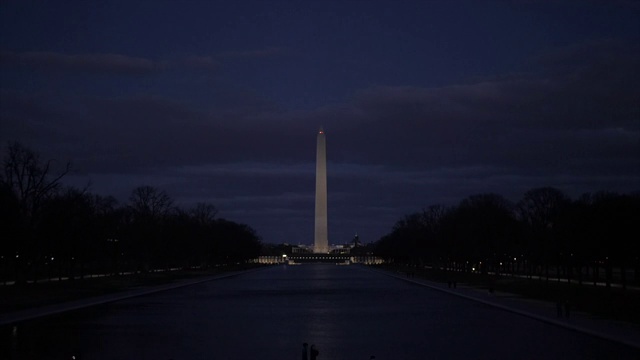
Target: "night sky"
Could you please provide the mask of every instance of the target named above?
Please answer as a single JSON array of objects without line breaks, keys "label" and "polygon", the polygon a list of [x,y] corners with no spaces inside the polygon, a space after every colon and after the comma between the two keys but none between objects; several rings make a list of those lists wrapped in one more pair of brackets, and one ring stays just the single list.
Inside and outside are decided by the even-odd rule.
[{"label": "night sky", "polygon": [[215,204],[221,217],[251,225],[266,243],[313,243],[316,132],[322,126],[327,134],[329,243],[348,243],[357,231],[363,243],[378,240],[404,215],[435,204],[454,205],[470,195],[493,192],[517,202],[531,188],[553,185],[575,199],[583,193],[603,190],[626,193],[640,190],[640,1],[476,1],[99,1],[0,1],[0,139],[3,158],[9,141],[18,141],[61,164],[70,159],[74,169],[64,183],[126,202],[133,187],[147,184],[165,191],[185,209],[200,201]]}]

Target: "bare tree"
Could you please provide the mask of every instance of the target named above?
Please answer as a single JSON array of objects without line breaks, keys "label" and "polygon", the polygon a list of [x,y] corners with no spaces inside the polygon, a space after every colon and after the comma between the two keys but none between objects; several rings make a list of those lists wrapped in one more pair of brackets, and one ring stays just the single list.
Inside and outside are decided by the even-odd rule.
[{"label": "bare tree", "polygon": [[207,225],[213,223],[214,219],[218,212],[217,208],[214,205],[202,202],[198,202],[195,207],[190,210],[190,215],[201,225]]},{"label": "bare tree", "polygon": [[49,160],[45,162],[41,161],[39,155],[31,149],[25,147],[18,142],[14,142],[8,146],[8,153],[4,161],[4,177],[3,181],[10,190],[15,194],[20,204],[20,208],[24,215],[30,218],[36,213],[43,202],[53,194],[60,187],[60,180],[71,170],[71,165],[68,161],[61,172],[55,175],[51,175],[51,168],[54,160]]},{"label": "bare tree", "polygon": [[144,216],[148,216],[151,218],[156,219],[168,214],[172,207],[173,201],[167,193],[150,186],[139,186],[133,190],[129,200],[130,200],[132,209],[138,214]]},{"label": "bare tree", "polygon": [[16,284],[25,284],[29,266],[33,268],[37,266],[37,261],[41,256],[44,248],[41,237],[37,235],[39,223],[42,213],[43,205],[56,194],[60,184],[60,180],[70,171],[71,163],[66,163],[62,171],[54,175],[51,174],[54,160],[42,161],[37,153],[17,142],[9,143],[4,161],[4,175],[0,181],[0,185],[15,205],[12,228],[4,234],[10,240],[3,247],[16,252],[15,262]]},{"label": "bare tree", "polygon": [[521,220],[536,230],[544,230],[552,228],[557,219],[562,208],[570,202],[569,198],[559,190],[551,187],[544,187],[530,190],[525,193],[523,198],[518,205],[518,213]]},{"label": "bare tree", "polygon": [[422,220],[427,229],[432,232],[436,232],[437,228],[440,224],[443,218],[447,214],[447,209],[444,205],[436,204],[437,205],[432,205],[427,208],[422,210]]},{"label": "bare tree", "polygon": [[[549,281],[549,264],[555,257],[558,262],[557,256],[561,249],[560,239],[554,237],[557,230],[557,224],[562,213],[570,203],[570,199],[563,193],[559,190],[551,187],[543,187],[527,191],[517,207],[517,211],[520,219],[528,228],[530,235],[528,251],[537,255],[539,261],[544,262],[544,270],[547,281]],[[557,272],[561,268],[556,264]]]}]

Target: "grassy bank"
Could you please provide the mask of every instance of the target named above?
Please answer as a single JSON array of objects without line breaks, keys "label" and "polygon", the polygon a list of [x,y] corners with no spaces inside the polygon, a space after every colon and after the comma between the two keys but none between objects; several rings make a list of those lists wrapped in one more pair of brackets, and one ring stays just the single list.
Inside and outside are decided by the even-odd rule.
[{"label": "grassy bank", "polygon": [[195,279],[199,277],[210,276],[229,272],[249,269],[261,266],[256,264],[222,266],[203,270],[195,269],[171,271],[139,273],[127,275],[121,275],[60,281],[32,283],[19,285],[0,286],[0,313],[5,313],[13,311],[43,306],[124,291],[142,287],[166,284],[185,279]]},{"label": "grassy bank", "polygon": [[640,324],[640,290],[624,290],[620,288],[608,288],[601,286],[593,286],[586,283],[580,285],[575,281],[571,283],[533,279],[527,279],[504,276],[494,276],[472,273],[449,272],[440,270],[394,265],[383,265],[379,267],[385,270],[404,273],[410,271],[417,277],[437,282],[444,283],[455,280],[460,285],[467,285],[486,292],[491,289],[495,291],[511,293],[527,298],[552,302],[563,301],[570,301],[572,310],[579,311],[606,318],[631,322]]}]

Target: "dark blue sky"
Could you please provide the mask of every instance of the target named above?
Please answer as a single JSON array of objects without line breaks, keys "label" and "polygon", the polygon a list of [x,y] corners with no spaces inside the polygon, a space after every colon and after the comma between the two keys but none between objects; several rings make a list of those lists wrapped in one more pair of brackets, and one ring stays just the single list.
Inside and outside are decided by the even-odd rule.
[{"label": "dark blue sky", "polygon": [[470,195],[494,191],[516,201],[532,187],[555,186],[573,197],[600,190],[627,192],[640,190],[640,2],[634,1],[104,1],[99,3],[44,1],[3,1],[0,6],[0,142],[19,141],[41,152],[44,158],[70,159],[76,171],[65,180],[78,187],[90,183],[92,192],[117,196],[124,203],[135,185],[152,185],[167,191],[182,207],[204,200],[219,207],[220,216],[252,225],[266,242],[312,243],[315,136],[320,125],[326,130],[328,151],[330,243],[347,242],[357,231],[365,242],[377,240],[403,215],[433,204],[452,205]]}]

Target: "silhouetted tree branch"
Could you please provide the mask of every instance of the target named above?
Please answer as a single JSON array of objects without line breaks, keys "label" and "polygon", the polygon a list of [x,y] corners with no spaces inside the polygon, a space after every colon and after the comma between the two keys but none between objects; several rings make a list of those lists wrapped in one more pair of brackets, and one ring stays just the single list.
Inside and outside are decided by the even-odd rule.
[{"label": "silhouetted tree branch", "polygon": [[19,201],[21,209],[27,217],[32,218],[37,211],[39,207],[46,198],[51,196],[60,184],[60,180],[71,170],[71,165],[68,161],[63,170],[57,175],[50,175],[52,160],[42,162],[39,155],[31,149],[25,147],[19,143],[15,142],[8,146],[8,152],[4,162],[4,181],[7,185],[16,195]]}]

